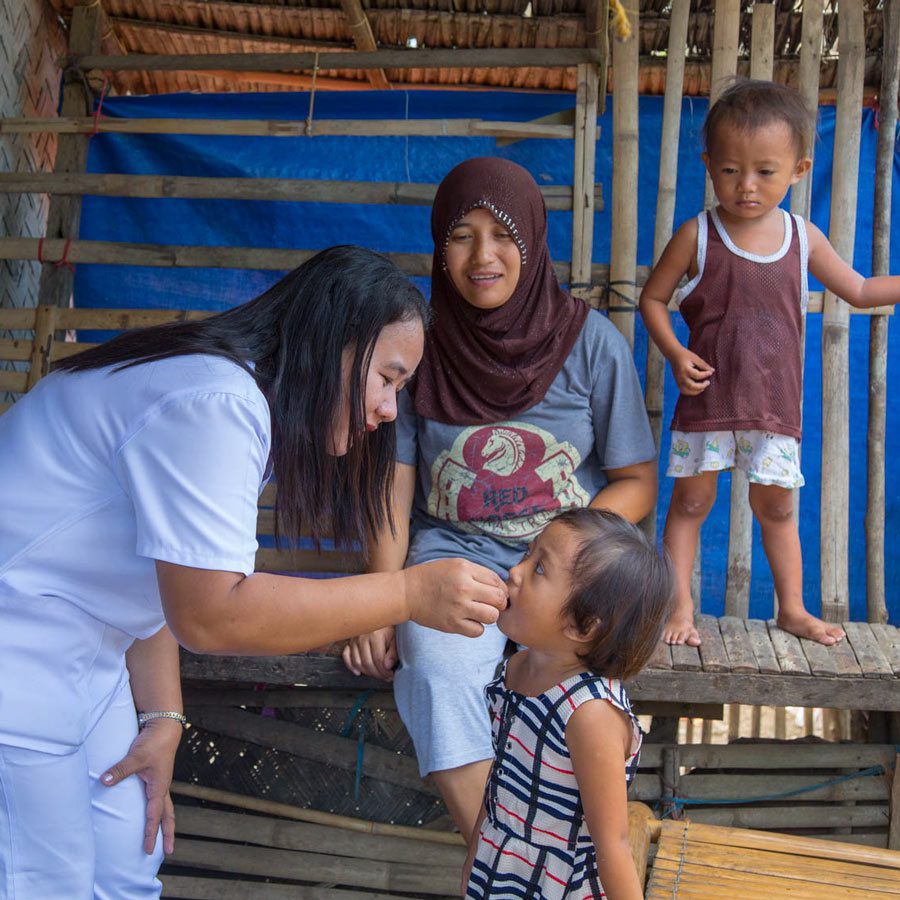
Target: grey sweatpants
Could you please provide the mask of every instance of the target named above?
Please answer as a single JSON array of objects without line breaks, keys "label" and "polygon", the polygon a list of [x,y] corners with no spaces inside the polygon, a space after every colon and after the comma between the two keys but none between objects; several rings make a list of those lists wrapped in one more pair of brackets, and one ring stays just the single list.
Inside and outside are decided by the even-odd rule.
[{"label": "grey sweatpants", "polygon": [[496,625],[486,626],[482,636],[474,638],[440,632],[412,623],[397,626],[396,635],[400,666],[395,675],[394,688],[398,711],[413,740],[421,776],[493,757],[490,723],[483,688],[493,678],[508,640]]}]

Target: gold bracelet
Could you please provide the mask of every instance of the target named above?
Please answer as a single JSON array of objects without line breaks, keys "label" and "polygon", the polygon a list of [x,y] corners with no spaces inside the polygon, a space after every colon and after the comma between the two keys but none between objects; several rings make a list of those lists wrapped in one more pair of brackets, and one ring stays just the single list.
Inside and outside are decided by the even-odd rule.
[{"label": "gold bracelet", "polygon": [[177,720],[184,727],[187,723],[187,719],[182,713],[174,711],[152,711],[154,712],[138,713],[138,723],[139,729],[142,728],[152,720],[163,718]]}]

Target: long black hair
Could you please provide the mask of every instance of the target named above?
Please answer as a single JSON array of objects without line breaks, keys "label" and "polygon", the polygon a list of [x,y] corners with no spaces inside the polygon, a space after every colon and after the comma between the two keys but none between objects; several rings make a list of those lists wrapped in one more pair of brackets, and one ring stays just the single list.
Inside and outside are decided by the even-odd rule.
[{"label": "long black hair", "polygon": [[[372,435],[365,434],[365,381],[375,343],[383,328],[394,323],[420,321],[426,327],[430,311],[421,293],[390,260],[375,251],[353,246],[336,246],[320,252],[251,301],[206,319],[134,330],[57,363],[54,369],[73,372],[109,366],[121,368],[182,355],[207,354],[228,358],[251,373],[267,400],[272,414],[272,467],[278,486],[275,513],[275,539],[311,534],[316,541],[332,536],[343,547],[393,525],[389,505],[394,469],[395,435],[393,423],[384,423]],[[342,359],[345,348],[353,352],[349,384],[350,428],[347,454],[334,457],[330,443],[331,431],[342,401]]]}]

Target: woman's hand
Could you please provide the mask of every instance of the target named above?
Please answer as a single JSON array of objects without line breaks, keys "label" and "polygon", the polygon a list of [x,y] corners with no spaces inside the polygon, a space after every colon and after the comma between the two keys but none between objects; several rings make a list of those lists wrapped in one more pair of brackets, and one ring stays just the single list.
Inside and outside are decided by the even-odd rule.
[{"label": "woman's hand", "polygon": [[169,791],[172,780],[175,754],[181,737],[182,725],[178,720],[160,718],[148,722],[140,731],[132,743],[126,756],[100,777],[101,783],[107,787],[113,787],[129,776],[136,775],[144,782],[147,800],[144,836],[144,851],[149,854],[153,852],[160,827],[162,827],[164,853],[171,854],[174,850],[175,821],[173,804]]},{"label": "woman's hand", "polygon": [[690,396],[696,396],[703,392],[709,385],[711,377],[715,370],[699,356],[683,347],[680,352],[670,357],[670,362],[675,380],[681,393]]},{"label": "woman's hand", "polygon": [[403,572],[410,619],[421,625],[450,633],[458,633],[470,637],[478,637],[483,633],[485,624],[494,624],[508,601],[508,590],[502,579],[488,568],[457,558],[452,558],[424,563],[410,567]]},{"label": "woman's hand", "polygon": [[394,674],[393,670],[398,660],[394,626],[388,626],[370,633],[353,638],[345,647],[342,653],[343,663],[355,675],[365,675],[389,682],[393,680]]}]

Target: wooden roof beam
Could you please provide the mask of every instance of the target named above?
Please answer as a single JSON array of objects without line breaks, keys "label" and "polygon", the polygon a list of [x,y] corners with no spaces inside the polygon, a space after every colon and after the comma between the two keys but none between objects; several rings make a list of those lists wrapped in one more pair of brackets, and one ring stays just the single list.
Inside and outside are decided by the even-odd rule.
[{"label": "wooden roof beam", "polygon": [[380,50],[373,52],[315,54],[307,52],[266,53],[183,54],[142,54],[132,53],[125,57],[74,53],[66,59],[66,64],[84,70],[97,69],[111,71],[209,71],[213,70],[282,72],[311,70],[316,64],[320,70],[337,70],[393,68],[410,69],[424,68],[509,67],[573,67],[580,63],[599,63],[601,55],[596,49],[580,48],[551,48],[501,49],[486,48],[482,49],[426,49],[412,50],[402,49]]},{"label": "wooden roof beam", "polygon": [[[347,24],[357,50],[363,52],[374,52],[378,49],[370,23],[361,4],[361,0],[340,0],[341,8],[347,20]],[[379,68],[367,71],[367,76],[372,86],[377,89],[390,89],[391,85],[383,69]]]}]

